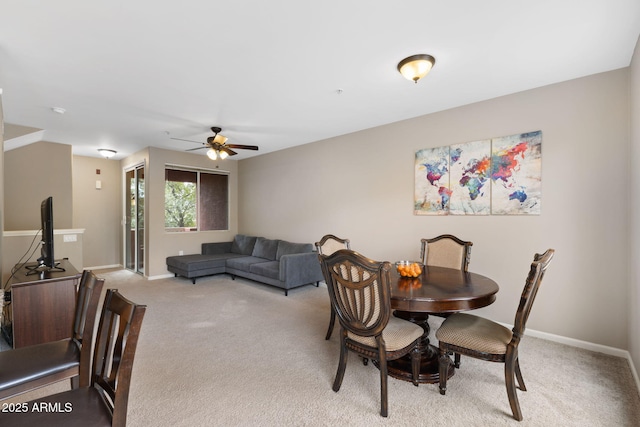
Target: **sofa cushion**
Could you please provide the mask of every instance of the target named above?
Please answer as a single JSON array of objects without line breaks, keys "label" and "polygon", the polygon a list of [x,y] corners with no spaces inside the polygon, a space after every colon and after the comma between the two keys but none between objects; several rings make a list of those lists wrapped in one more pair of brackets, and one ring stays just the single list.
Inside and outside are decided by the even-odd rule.
[{"label": "sofa cushion", "polygon": [[253,249],[252,256],[257,257],[264,258],[270,260],[276,260],[276,254],[278,247],[278,240],[268,239],[261,237],[257,237],[256,241]]},{"label": "sofa cushion", "polygon": [[280,261],[266,261],[268,262],[263,262],[251,264],[249,271],[251,273],[270,278],[277,280],[279,280],[279,271]]},{"label": "sofa cushion", "polygon": [[244,257],[231,258],[226,261],[226,268],[244,271],[249,272],[252,264],[265,262],[264,258],[260,258],[251,256],[242,256]]},{"label": "sofa cushion", "polygon": [[251,255],[253,251],[256,240],[256,237],[252,236],[248,236],[239,234],[234,237],[231,249],[231,252],[243,255]]},{"label": "sofa cushion", "polygon": [[280,240],[278,246],[275,259],[278,260],[284,255],[313,252],[313,245],[309,243],[294,243],[282,240]]}]

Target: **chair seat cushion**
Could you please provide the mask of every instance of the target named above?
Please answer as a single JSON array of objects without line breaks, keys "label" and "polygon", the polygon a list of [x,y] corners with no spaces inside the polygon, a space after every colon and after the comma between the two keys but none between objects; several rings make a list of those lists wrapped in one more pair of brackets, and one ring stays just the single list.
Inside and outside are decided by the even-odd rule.
[{"label": "chair seat cushion", "polygon": [[477,316],[461,313],[457,313],[448,317],[442,324],[436,333],[436,338],[441,342],[481,352],[496,354],[505,354],[508,345],[512,338],[512,332],[507,328],[490,320]]},{"label": "chair seat cushion", "polygon": [[79,366],[80,351],[77,345],[70,339],[56,341],[0,352],[0,390],[7,389]]},{"label": "chair seat cushion", "polygon": [[[390,316],[389,322],[383,331],[382,336],[385,342],[386,350],[391,352],[402,349],[408,346],[423,335],[424,331],[421,327],[409,321]],[[367,337],[361,336],[348,332],[348,338],[359,343],[370,347],[377,348],[375,337]]]},{"label": "chair seat cushion", "polygon": [[92,387],[82,387],[27,402],[28,408],[27,412],[11,412],[3,413],[1,417],[1,423],[3,427],[21,426],[74,427],[91,427],[111,426],[111,415],[109,409],[96,389]]}]

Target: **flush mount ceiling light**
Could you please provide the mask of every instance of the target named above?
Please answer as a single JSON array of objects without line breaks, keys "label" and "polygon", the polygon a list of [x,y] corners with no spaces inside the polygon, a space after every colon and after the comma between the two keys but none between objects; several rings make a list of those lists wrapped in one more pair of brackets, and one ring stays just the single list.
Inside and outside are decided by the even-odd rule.
[{"label": "flush mount ceiling light", "polygon": [[411,56],[404,59],[398,64],[397,69],[404,77],[417,83],[419,79],[425,77],[431,70],[435,63],[435,59],[433,56],[425,54],[420,54]]},{"label": "flush mount ceiling light", "polygon": [[108,159],[112,157],[117,153],[115,150],[107,149],[98,149],[98,151],[103,157]]}]

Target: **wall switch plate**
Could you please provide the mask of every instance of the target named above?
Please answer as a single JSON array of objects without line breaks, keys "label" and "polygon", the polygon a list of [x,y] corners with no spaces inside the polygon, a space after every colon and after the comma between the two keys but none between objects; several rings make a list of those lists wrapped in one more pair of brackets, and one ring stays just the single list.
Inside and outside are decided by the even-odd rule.
[{"label": "wall switch plate", "polygon": [[182,256],[184,253],[184,251],[180,250],[179,252],[178,250],[178,255]]},{"label": "wall switch plate", "polygon": [[101,189],[102,185],[100,180],[96,180],[96,189]]},{"label": "wall switch plate", "polygon": [[75,234],[66,234],[64,235],[63,236],[63,242],[76,242],[77,240],[77,235]]}]

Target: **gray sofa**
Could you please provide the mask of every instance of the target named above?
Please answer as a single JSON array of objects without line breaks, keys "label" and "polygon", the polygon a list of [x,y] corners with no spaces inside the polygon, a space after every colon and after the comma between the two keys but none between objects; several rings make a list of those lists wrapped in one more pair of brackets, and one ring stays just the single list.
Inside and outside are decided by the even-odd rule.
[{"label": "gray sofa", "polygon": [[209,275],[224,273],[230,274],[233,280],[237,276],[249,279],[284,289],[286,296],[289,289],[313,283],[317,285],[323,278],[317,255],[312,244],[308,243],[294,243],[283,240],[269,239],[261,237],[239,235],[231,242],[204,243],[200,254],[173,256],[167,257],[166,261],[168,270],[178,276],[190,278],[195,285],[196,278]]}]

